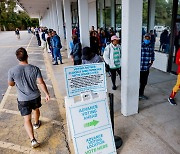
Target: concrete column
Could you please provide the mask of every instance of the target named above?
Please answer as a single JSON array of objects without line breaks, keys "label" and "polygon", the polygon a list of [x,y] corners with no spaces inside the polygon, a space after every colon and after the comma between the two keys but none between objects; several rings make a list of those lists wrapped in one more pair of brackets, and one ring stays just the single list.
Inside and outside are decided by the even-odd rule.
[{"label": "concrete column", "polygon": [[50,10],[48,8],[47,13],[47,28],[50,28],[51,26],[50,20],[51,22],[50,17]]},{"label": "concrete column", "polygon": [[111,0],[111,27],[115,28],[115,0]]},{"label": "concrete column", "polygon": [[53,19],[54,25],[54,29],[57,33],[57,35],[59,30],[58,26],[58,22],[57,11],[56,4],[56,0],[51,0],[52,2],[52,8],[53,12],[52,10],[53,14]]},{"label": "concrete column", "polygon": [[142,16],[143,0],[122,0],[122,67],[121,94],[121,113],[125,116],[129,116],[138,113],[139,93],[139,87],[140,67],[141,45],[142,22]]},{"label": "concrete column", "polygon": [[82,44],[82,47],[89,46],[90,46],[89,31],[89,17],[88,4],[88,0],[78,0],[79,19],[80,33],[80,40]]},{"label": "concrete column", "polygon": [[58,32],[61,39],[62,40],[64,40],[64,32],[63,23],[62,8],[62,0],[56,0],[57,12],[58,22],[59,32]]},{"label": "concrete column", "polygon": [[41,20],[39,17],[39,26],[42,26],[43,24],[42,18]]},{"label": "concrete column", "polygon": [[39,22],[39,26],[43,25],[42,24],[42,22],[40,18],[40,17],[38,18]]},{"label": "concrete column", "polygon": [[156,0],[149,0],[149,11],[148,16],[149,14],[148,20],[149,18],[148,25],[148,30],[151,31],[149,30],[154,30],[155,22],[155,14]]},{"label": "concrete column", "polygon": [[49,28],[51,28],[52,30],[53,26],[53,22],[52,18],[51,7],[49,6],[48,21],[49,19]]},{"label": "concrete column", "polygon": [[100,13],[100,27],[103,27],[103,5],[102,0],[99,1]]},{"label": "concrete column", "polygon": [[47,26],[47,15],[46,17],[47,13],[45,13],[42,18],[42,25],[43,27]]},{"label": "concrete column", "polygon": [[47,10],[44,15],[43,17],[45,21],[44,20],[44,25],[42,25],[48,27],[48,10]]},{"label": "concrete column", "polygon": [[96,1],[94,0],[95,1],[91,2],[88,4],[89,8],[89,29],[91,29],[91,26],[94,26],[96,30],[97,28],[97,15],[96,11],[97,13],[96,8]]},{"label": "concrete column", "polygon": [[50,17],[51,29],[55,29],[54,22],[54,18],[53,13],[52,2],[50,5]]},{"label": "concrete column", "polygon": [[68,57],[70,53],[69,46],[69,42],[71,41],[72,33],[72,26],[71,13],[70,4],[71,6],[70,0],[63,0],[64,10],[64,17],[65,21],[66,35],[66,41],[68,54]]},{"label": "concrete column", "polygon": [[49,22],[49,10],[47,10],[46,17],[46,27],[49,28],[50,27]]}]

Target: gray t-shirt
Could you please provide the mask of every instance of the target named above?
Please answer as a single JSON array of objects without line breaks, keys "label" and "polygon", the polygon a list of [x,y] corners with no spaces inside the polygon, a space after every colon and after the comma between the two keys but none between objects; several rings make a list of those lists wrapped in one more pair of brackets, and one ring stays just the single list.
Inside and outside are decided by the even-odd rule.
[{"label": "gray t-shirt", "polygon": [[40,96],[40,92],[37,86],[36,80],[38,79],[36,78],[42,78],[41,72],[39,68],[30,64],[26,64],[28,65],[19,65],[15,66],[8,71],[8,81],[14,81],[16,86],[18,97],[18,101],[29,101],[35,99]]}]

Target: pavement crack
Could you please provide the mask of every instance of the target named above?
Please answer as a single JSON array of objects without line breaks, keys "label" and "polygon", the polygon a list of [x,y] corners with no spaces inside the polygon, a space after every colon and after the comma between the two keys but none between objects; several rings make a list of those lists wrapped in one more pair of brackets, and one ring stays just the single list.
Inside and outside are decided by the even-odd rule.
[{"label": "pavement crack", "polygon": [[68,149],[69,154],[71,154],[71,153],[68,140],[67,138],[67,134],[66,136],[64,125],[62,125],[61,130],[62,128],[62,133],[64,136],[64,140],[66,145],[67,151]]}]

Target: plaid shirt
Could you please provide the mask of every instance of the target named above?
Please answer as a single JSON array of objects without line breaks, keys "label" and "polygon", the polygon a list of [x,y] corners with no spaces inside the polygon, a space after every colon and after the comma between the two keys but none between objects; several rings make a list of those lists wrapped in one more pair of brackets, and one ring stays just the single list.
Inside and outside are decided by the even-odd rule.
[{"label": "plaid shirt", "polygon": [[151,44],[145,45],[147,44],[143,43],[141,49],[141,68],[140,66],[141,71],[148,71],[150,69],[151,63],[151,62],[155,60],[155,55],[153,47],[152,48]]}]

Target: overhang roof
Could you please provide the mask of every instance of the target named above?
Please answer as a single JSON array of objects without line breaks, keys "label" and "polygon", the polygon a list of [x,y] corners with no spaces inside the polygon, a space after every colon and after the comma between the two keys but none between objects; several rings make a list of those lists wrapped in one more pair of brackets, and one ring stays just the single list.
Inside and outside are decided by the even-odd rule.
[{"label": "overhang roof", "polygon": [[[16,0],[19,6],[28,13],[31,18],[39,18],[43,17],[45,13],[49,7],[52,1],[53,0]],[[77,2],[77,0],[69,0],[72,2]],[[88,0],[88,2],[91,2],[96,0]]]},{"label": "overhang roof", "polygon": [[17,0],[18,5],[20,5],[20,7],[28,13],[31,18],[38,18],[44,15],[45,12],[49,6],[50,2],[50,0]]},{"label": "overhang roof", "polygon": [[[28,13],[31,18],[38,18],[43,17],[45,13],[49,7],[51,3],[51,0],[16,0],[18,4],[19,6],[20,4],[20,7]],[[74,1],[78,1],[76,0],[71,0],[72,2]]]}]

